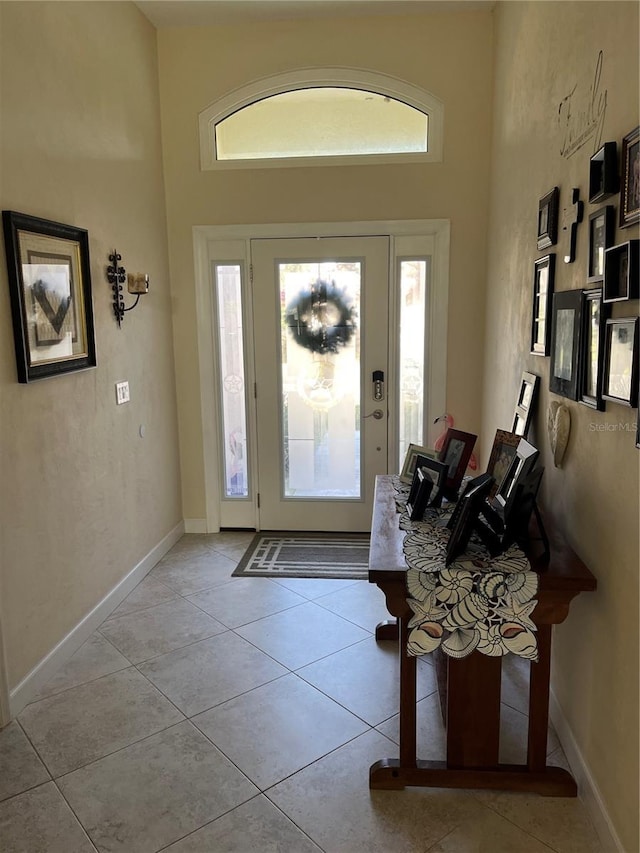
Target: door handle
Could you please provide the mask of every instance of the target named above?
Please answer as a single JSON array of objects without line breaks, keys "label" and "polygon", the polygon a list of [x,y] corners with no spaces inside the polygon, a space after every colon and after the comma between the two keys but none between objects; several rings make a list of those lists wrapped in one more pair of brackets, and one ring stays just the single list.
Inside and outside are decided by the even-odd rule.
[{"label": "door handle", "polygon": [[384,411],[381,409],[376,409],[371,413],[362,417],[362,419],[365,419],[373,417],[374,419],[379,420],[383,418],[384,416]]}]

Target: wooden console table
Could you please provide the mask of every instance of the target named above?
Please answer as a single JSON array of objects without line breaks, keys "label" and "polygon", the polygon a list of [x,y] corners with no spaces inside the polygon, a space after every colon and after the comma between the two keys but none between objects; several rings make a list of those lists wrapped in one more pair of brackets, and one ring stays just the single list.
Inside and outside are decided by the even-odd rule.
[{"label": "wooden console table", "polygon": [[377,476],[369,562],[369,582],[377,585],[385,595],[387,609],[396,619],[377,625],[376,640],[399,640],[400,688],[399,692],[400,732],[399,759],[381,759],[370,767],[370,789],[401,789],[406,786],[486,788],[536,792],[549,796],[577,796],[577,787],[572,775],[562,768],[547,767],[546,760],[552,625],[563,622],[568,614],[571,600],[581,592],[596,590],[596,579],[564,541],[548,518],[544,521],[550,545],[550,557],[544,558],[542,543],[533,537],[527,555],[533,568],[540,576],[537,604],[531,616],[537,627],[539,662],[530,664],[530,684],[527,763],[523,765],[499,764],[500,691],[502,657],[488,657],[476,651],[466,658],[454,659],[440,653],[436,660],[439,687],[447,731],[446,761],[424,761],[416,758],[416,658],[407,655],[408,622],[413,614],[407,603],[406,578],[407,567],[403,552],[404,531],[400,530],[392,476]]}]

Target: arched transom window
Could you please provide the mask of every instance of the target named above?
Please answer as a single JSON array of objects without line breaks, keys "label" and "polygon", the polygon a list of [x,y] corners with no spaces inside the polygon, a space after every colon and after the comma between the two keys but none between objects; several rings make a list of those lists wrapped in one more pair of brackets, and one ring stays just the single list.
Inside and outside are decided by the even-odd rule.
[{"label": "arched transom window", "polygon": [[250,84],[216,102],[199,114],[202,169],[283,165],[311,165],[341,162],[386,162],[442,161],[442,134],[443,108],[441,102],[428,92],[386,75],[346,69],[310,69],[276,76]]}]

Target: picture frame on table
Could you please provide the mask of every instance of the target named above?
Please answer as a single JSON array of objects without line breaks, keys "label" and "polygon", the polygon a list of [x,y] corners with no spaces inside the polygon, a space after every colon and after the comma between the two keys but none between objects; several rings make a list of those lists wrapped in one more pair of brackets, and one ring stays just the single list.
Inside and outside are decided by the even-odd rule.
[{"label": "picture frame on table", "polygon": [[587,282],[591,283],[600,282],[604,279],[605,263],[605,252],[613,243],[615,231],[615,209],[613,205],[606,205],[589,215],[589,247],[587,277]]},{"label": "picture frame on table", "polygon": [[491,489],[489,497],[494,496],[498,486],[506,474],[516,453],[521,437],[514,433],[498,429],[495,434],[492,448],[487,466],[486,473],[491,474],[494,478],[494,483]]},{"label": "picture frame on table", "polygon": [[559,200],[559,188],[555,187],[540,199],[538,207],[537,228],[537,247],[539,251],[557,244]]},{"label": "picture frame on table", "polygon": [[406,507],[408,513],[411,521],[417,521],[421,520],[428,505],[429,499],[435,484],[433,479],[426,473],[424,467],[416,467],[413,481]]},{"label": "picture frame on table", "polygon": [[639,250],[640,240],[634,239],[605,250],[604,268],[603,301],[607,303],[639,298]]},{"label": "picture frame on table", "polygon": [[448,467],[445,463],[437,460],[426,457],[419,457],[418,466],[424,476],[432,480],[433,484],[433,488],[430,494],[429,506],[436,508],[440,507],[445,492],[447,479]]},{"label": "picture frame on table", "polygon": [[638,406],[638,327],[640,322],[638,317],[607,319],[606,323],[604,353],[604,374],[602,395],[605,400],[634,408]]},{"label": "picture frame on table", "polygon": [[640,221],[640,125],[623,137],[621,151],[621,191],[619,221],[620,227],[628,227]]},{"label": "picture frame on table", "polygon": [[498,485],[494,496],[490,501],[490,505],[499,513],[506,525],[509,519],[509,515],[518,493],[518,489],[533,470],[539,456],[539,450],[522,438],[519,443],[514,456],[502,480]]},{"label": "picture frame on table", "polygon": [[539,381],[539,376],[530,372],[524,371],[523,373],[517,398],[511,432],[520,437],[527,437],[536,401]]},{"label": "picture frame on table", "polygon": [[401,472],[399,476],[400,481],[406,484],[411,485],[413,481],[418,456],[430,458],[435,458],[436,454],[434,450],[430,448],[424,447],[411,443],[406,452]]},{"label": "picture frame on table", "polygon": [[551,303],[554,288],[555,274],[555,254],[549,254],[535,261],[534,266],[533,299],[532,325],[531,332],[531,354],[545,356],[549,355]]},{"label": "picture frame on table", "polygon": [[90,270],[88,232],[80,228],[4,209],[2,213],[18,381],[22,383],[95,367],[96,361]]},{"label": "picture frame on table", "polygon": [[466,486],[447,525],[450,531],[446,549],[446,557],[445,561],[447,566],[464,552],[471,536],[478,523],[481,510],[495,479],[490,475],[485,473],[470,481]]},{"label": "picture frame on table", "polygon": [[446,498],[450,500],[456,500],[459,488],[468,465],[477,437],[478,436],[451,428],[446,431],[443,445],[438,457],[438,461],[443,462],[448,469],[445,486],[443,491]]},{"label": "picture frame on table", "polygon": [[597,203],[619,191],[617,156],[617,145],[616,141],[607,142],[590,158],[589,179],[589,203]]},{"label": "picture frame on table", "polygon": [[572,400],[578,400],[579,361],[582,327],[581,323],[583,298],[581,290],[569,290],[555,293],[553,300],[551,354],[549,389],[554,393]]},{"label": "picture frame on table", "polygon": [[609,313],[609,306],[602,301],[602,288],[595,288],[587,290],[583,290],[582,325],[579,389],[579,402],[598,411],[603,411],[606,407],[602,397],[602,387],[603,377],[605,322]]}]

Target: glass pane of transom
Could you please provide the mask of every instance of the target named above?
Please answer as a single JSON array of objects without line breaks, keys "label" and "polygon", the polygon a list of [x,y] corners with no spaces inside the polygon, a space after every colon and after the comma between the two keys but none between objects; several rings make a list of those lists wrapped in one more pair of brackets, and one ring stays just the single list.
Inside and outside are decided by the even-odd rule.
[{"label": "glass pane of transom", "polygon": [[223,460],[224,494],[226,498],[246,498],[249,494],[247,463],[247,428],[242,314],[241,265],[216,265],[215,273],[219,350],[219,362],[223,435]]},{"label": "glass pane of transom", "polygon": [[425,259],[400,261],[400,308],[399,312],[400,326],[399,353],[399,459],[402,464],[410,443],[422,445],[424,433],[424,413],[423,409],[424,393],[425,325],[426,315],[426,275],[427,263]]},{"label": "glass pane of transom", "polygon": [[381,94],[357,89],[334,87],[315,87],[278,94],[246,106],[218,123],[215,128],[216,160],[238,160],[427,152],[428,115],[402,102]]},{"label": "glass pane of transom", "polygon": [[360,322],[361,262],[306,262],[279,263],[281,322],[281,384],[283,493],[285,498],[342,499],[359,499],[361,494],[360,457]]}]

